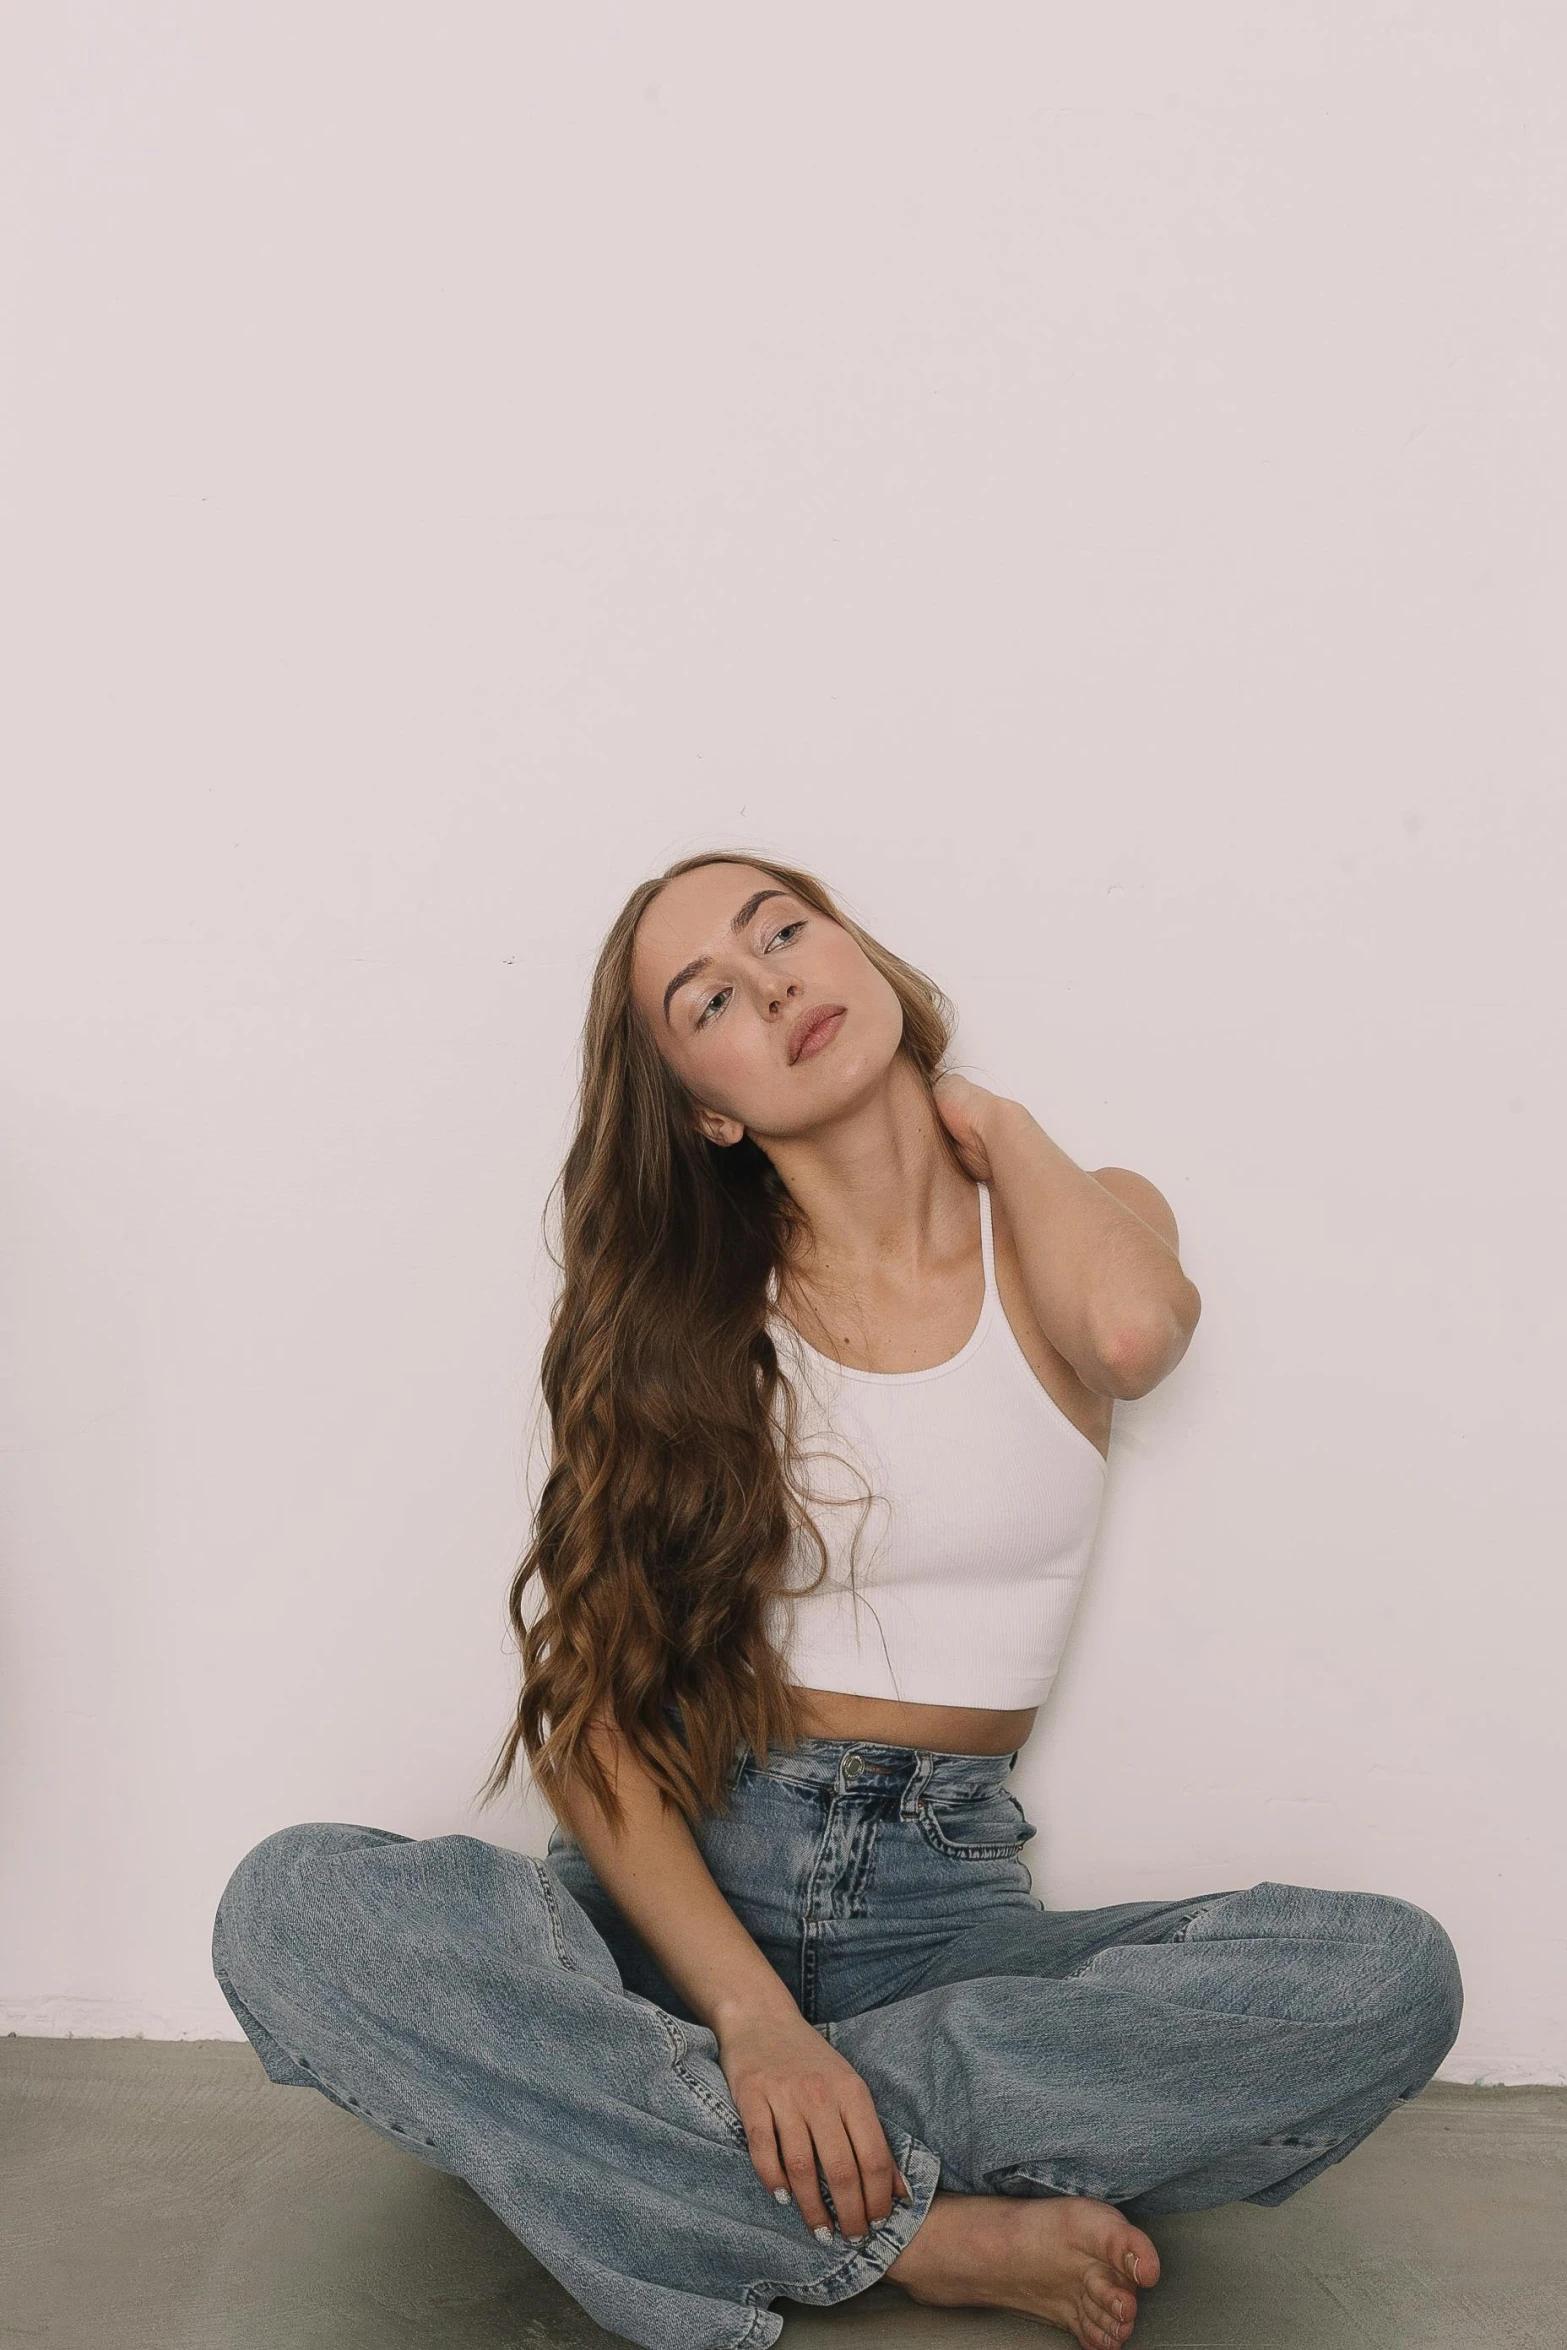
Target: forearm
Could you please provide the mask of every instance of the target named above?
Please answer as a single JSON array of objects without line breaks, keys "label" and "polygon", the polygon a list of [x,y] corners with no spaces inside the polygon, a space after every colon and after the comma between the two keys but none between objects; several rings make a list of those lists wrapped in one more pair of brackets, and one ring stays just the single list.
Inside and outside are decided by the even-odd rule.
[{"label": "forearm", "polygon": [[1202,1304],[1198,1292],[1182,1270],[1175,1247],[1126,1203],[1069,1158],[1020,1102],[1000,1098],[986,1107],[982,1131],[995,1186],[1002,1199],[1032,1306],[1043,1330],[1089,1387],[1124,1399],[1142,1394],[1175,1366],[1190,1340]]},{"label": "forearm", "polygon": [[742,2015],[782,2012],[799,2017],[798,2004],[721,1893],[683,1816],[662,1800],[661,1793],[618,1733],[599,1733],[599,1749],[625,1811],[625,1826],[616,1833],[579,1784],[557,1801],[565,1825],[581,1847],[598,1879],[694,2014],[717,2032]]}]

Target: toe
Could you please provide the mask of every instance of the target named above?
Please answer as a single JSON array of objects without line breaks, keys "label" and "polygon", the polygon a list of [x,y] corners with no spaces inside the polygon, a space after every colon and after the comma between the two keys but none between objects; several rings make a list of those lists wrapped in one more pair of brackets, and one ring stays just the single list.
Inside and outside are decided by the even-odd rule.
[{"label": "toe", "polygon": [[1160,2268],[1158,2253],[1151,2240],[1127,2222],[1118,2233],[1112,2256],[1112,2265],[1135,2286],[1149,2287],[1157,2282]]},{"label": "toe", "polygon": [[1086,2280],[1082,2305],[1082,2316],[1086,2326],[1118,2350],[1130,2334],[1135,2311],[1135,2298],[1128,2289],[1116,2287],[1108,2272],[1100,2272],[1098,2278]]},{"label": "toe", "polygon": [[1107,2268],[1097,2265],[1085,2275],[1084,2288],[1089,2313],[1095,2321],[1113,2330],[1129,2325],[1136,2312],[1136,2295],[1129,2285],[1123,2283]]},{"label": "toe", "polygon": [[1118,2282],[1133,2288],[1156,2284],[1160,2271],[1159,2257],[1151,2239],[1111,2205],[1085,2199],[1073,2205],[1069,2224],[1076,2247],[1110,2269]]}]

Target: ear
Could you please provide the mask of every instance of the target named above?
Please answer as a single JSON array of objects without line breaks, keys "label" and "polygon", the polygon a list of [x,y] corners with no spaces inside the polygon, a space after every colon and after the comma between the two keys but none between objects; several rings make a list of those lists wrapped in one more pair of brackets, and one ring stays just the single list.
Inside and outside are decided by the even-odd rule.
[{"label": "ear", "polygon": [[697,1120],[698,1130],[705,1139],[720,1147],[731,1147],[744,1137],[745,1131],[744,1123],[715,1112],[703,1110]]}]

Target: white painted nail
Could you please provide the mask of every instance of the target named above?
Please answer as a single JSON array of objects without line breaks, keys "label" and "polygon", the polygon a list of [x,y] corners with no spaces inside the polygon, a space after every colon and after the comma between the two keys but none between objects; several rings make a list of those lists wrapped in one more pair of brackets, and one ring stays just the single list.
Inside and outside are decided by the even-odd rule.
[{"label": "white painted nail", "polygon": [[833,2229],[824,2223],[813,2228],[813,2233],[817,2241],[824,2244],[830,2244],[833,2240]]},{"label": "white painted nail", "polygon": [[773,2191],[775,2200],[781,2204],[787,2205],[793,2201],[791,2191],[785,2186],[777,2186]]}]

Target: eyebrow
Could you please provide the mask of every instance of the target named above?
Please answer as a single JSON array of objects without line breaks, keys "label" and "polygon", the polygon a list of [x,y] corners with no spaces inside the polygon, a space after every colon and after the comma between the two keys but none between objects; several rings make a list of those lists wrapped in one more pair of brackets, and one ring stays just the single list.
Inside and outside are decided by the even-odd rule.
[{"label": "eyebrow", "polygon": [[[770,898],[791,895],[788,891],[775,888],[762,888],[748,897],[732,918],[729,926],[732,934],[737,934],[744,930],[761,904]],[[667,1025],[670,1015],[670,1002],[675,993],[708,966],[711,958],[703,955],[690,962],[674,975],[664,992],[663,1011]]]}]

